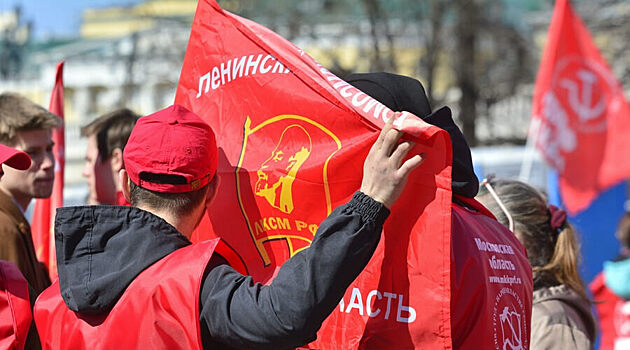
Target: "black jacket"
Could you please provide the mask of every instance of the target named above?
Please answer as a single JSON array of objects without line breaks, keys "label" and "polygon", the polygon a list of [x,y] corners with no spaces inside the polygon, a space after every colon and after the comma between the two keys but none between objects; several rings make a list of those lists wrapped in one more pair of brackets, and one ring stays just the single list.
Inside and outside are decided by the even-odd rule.
[{"label": "black jacket", "polygon": [[[292,348],[313,341],[323,321],[335,307],[348,287],[369,261],[379,241],[383,223],[389,214],[389,209],[358,191],[350,202],[335,209],[320,226],[310,247],[297,254],[282,266],[272,284],[265,286],[253,282],[251,277],[242,275],[227,265],[221,257],[215,254],[206,269],[200,293],[200,319],[204,348]],[[171,225],[151,213],[132,207],[101,206],[58,208],[56,219],[55,231],[60,289],[66,305],[73,311],[88,314],[100,314],[109,312],[135,277],[152,264],[174,251],[191,243]]]}]

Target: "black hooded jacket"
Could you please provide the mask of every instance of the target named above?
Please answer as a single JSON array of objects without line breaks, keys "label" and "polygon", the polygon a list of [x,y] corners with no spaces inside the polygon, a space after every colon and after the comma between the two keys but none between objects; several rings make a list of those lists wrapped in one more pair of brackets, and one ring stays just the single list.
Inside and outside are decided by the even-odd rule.
[{"label": "black hooded jacket", "polygon": [[[322,322],[336,306],[350,283],[358,276],[370,259],[379,241],[383,224],[389,213],[389,209],[358,191],[350,202],[337,208],[322,222],[310,247],[297,254],[282,266],[272,284],[267,287],[253,282],[251,277],[242,275],[227,265],[221,257],[215,254],[206,268],[200,294],[200,319],[204,349],[240,348],[267,349],[293,348],[313,341]],[[65,303],[73,311],[86,314],[107,314],[118,301],[130,283],[146,268],[176,250],[192,243],[164,220],[146,211],[132,207],[107,206],[61,207],[56,214],[55,233],[60,290]]]},{"label": "black hooded jacket", "polygon": [[470,149],[462,133],[453,120],[450,108],[444,106],[433,113],[422,84],[417,80],[410,77],[382,72],[377,73],[355,73],[346,77],[346,81],[352,85],[383,104],[393,111],[409,111],[428,123],[436,126],[448,132],[452,143],[453,153],[452,182],[452,189],[454,194],[472,198],[476,196],[479,186],[478,179],[474,173]]}]

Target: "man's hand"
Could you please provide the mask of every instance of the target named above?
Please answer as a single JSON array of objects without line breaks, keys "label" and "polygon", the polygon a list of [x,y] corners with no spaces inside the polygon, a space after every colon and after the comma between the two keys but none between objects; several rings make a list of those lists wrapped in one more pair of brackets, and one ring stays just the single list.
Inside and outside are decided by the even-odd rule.
[{"label": "man's hand", "polygon": [[414,143],[409,141],[398,142],[404,133],[400,131],[393,129],[392,125],[394,120],[401,115],[398,111],[386,124],[382,130],[378,138],[373,145],[364,163],[364,171],[360,191],[377,201],[383,203],[386,207],[390,209],[401,194],[405,186],[410,172],[423,162],[423,158],[421,155],[415,155],[403,163],[402,162],[409,150],[413,147]]}]

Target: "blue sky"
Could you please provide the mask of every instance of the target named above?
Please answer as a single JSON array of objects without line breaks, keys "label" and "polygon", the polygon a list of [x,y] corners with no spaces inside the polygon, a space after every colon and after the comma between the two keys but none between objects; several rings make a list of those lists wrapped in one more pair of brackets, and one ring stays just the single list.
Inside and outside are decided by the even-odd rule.
[{"label": "blue sky", "polygon": [[132,5],[141,2],[140,0],[0,0],[0,12],[4,12],[12,9],[17,5],[21,6],[23,20],[32,21],[34,25],[34,35],[36,39],[51,37],[65,37],[78,35],[81,19],[81,14],[84,9],[89,8],[97,8],[118,5],[116,6]]}]

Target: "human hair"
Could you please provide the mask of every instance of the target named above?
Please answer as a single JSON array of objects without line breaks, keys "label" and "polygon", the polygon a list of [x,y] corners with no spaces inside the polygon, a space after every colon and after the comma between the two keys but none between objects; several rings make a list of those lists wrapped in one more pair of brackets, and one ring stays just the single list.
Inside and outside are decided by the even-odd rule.
[{"label": "human hair", "polygon": [[626,212],[620,219],[617,227],[616,236],[618,240],[625,249],[630,249],[630,212]]},{"label": "human hair", "polygon": [[[496,179],[488,182],[512,218],[514,226],[514,232],[526,249],[533,272],[535,290],[541,288],[560,284],[564,284],[588,301],[584,283],[579,274],[578,266],[581,259],[579,242],[575,228],[565,220],[557,231],[551,225],[552,216],[545,195],[533,187],[521,181],[506,179]],[[499,222],[508,227],[509,219],[497,200],[492,197],[486,187],[481,186],[478,198],[495,216]]]},{"label": "human hair", "polygon": [[115,149],[123,150],[137,121],[140,117],[132,111],[126,108],[122,108],[108,113],[101,116],[81,128],[81,136],[84,137],[96,136],[97,146],[102,161],[105,162],[112,154]]},{"label": "human hair", "polygon": [[[211,184],[214,180],[195,191],[179,193],[169,193],[153,191],[142,187],[130,180],[130,202],[132,206],[146,206],[155,210],[167,210],[172,212],[179,216],[185,215],[193,211],[205,199]],[[180,176],[153,174],[149,174],[150,180],[157,183],[167,183],[176,184],[181,183],[180,178],[185,184],[185,179]],[[143,178],[146,174],[141,174]]]},{"label": "human hair", "polygon": [[61,124],[61,119],[46,109],[38,105],[19,94],[10,92],[0,93],[0,143],[10,146],[14,146],[16,141],[16,136],[18,131],[38,130],[42,129],[47,130],[57,127]]}]

